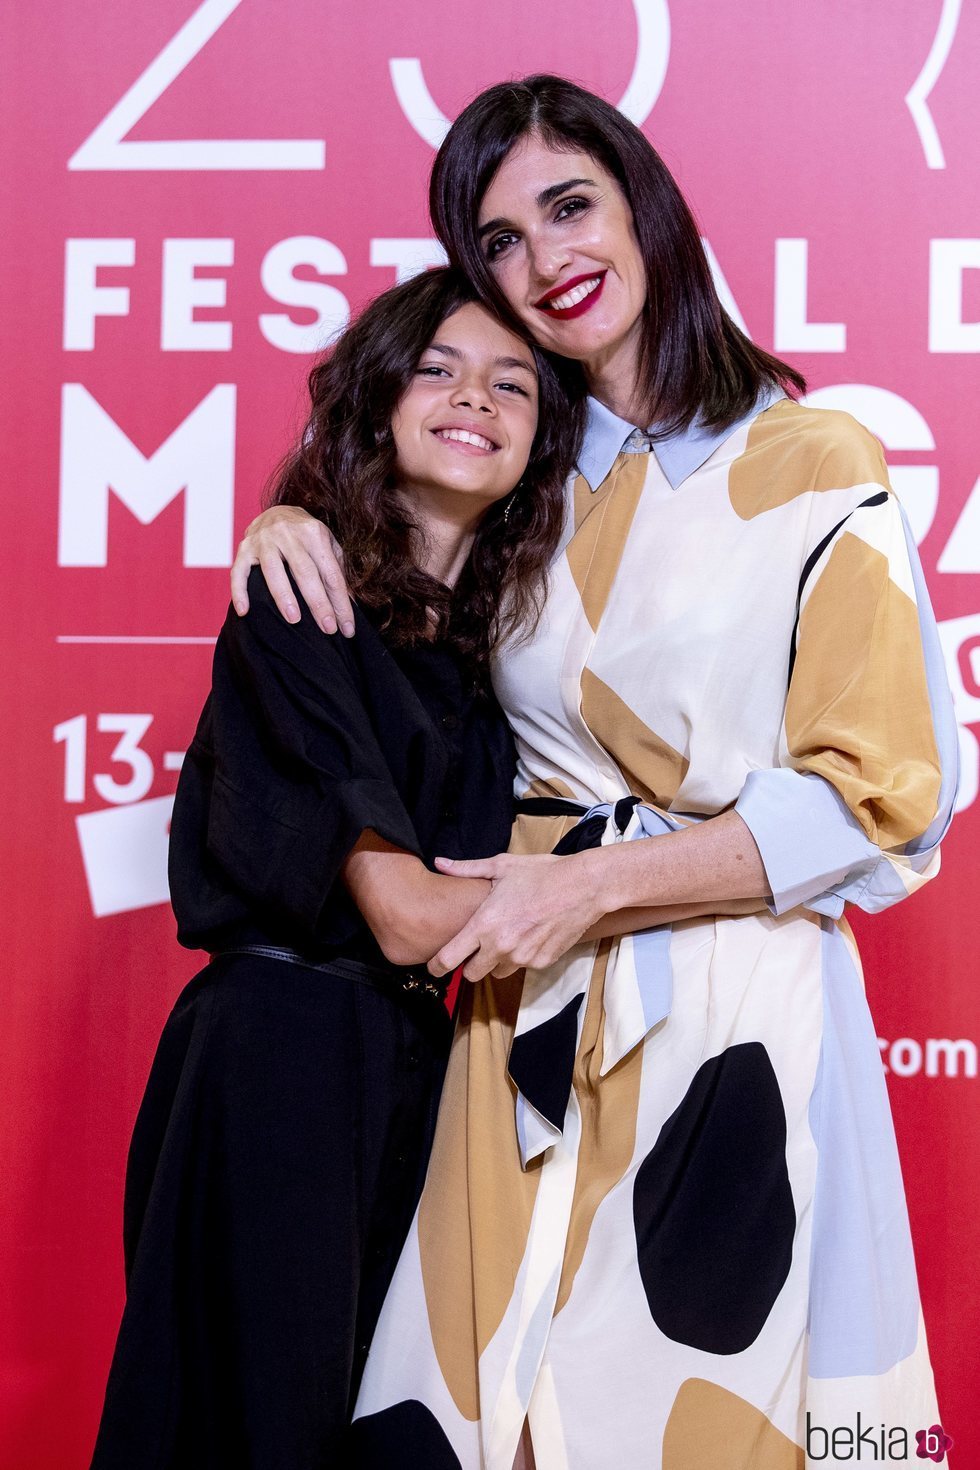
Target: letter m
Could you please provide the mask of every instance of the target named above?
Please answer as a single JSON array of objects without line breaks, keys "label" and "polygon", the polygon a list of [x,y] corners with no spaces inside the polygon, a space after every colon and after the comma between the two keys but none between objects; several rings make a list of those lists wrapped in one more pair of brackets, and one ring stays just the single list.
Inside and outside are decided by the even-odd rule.
[{"label": "letter m", "polygon": [[109,493],[113,492],[142,524],[147,525],[184,491],[184,565],[190,567],[224,567],[232,561],[236,389],[233,384],[218,384],[149,458],[143,455],[81,383],[63,385],[59,523],[59,566],[105,566],[107,562]]}]

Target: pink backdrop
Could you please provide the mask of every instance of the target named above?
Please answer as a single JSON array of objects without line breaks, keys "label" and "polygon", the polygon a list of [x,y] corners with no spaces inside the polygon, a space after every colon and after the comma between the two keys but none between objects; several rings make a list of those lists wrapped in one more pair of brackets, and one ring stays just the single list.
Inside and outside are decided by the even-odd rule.
[{"label": "pink backdrop", "polygon": [[166,828],[177,769],[209,681],[210,639],[223,617],[231,550],[302,413],[305,354],[367,297],[431,258],[423,190],[440,124],[486,83],[539,68],[563,71],[621,104],[657,144],[694,202],[727,298],[757,340],[798,362],[822,400],[848,407],[881,437],[914,523],[943,632],[962,731],[964,790],[942,877],[908,905],[859,927],[901,1146],[942,1411],[960,1469],[980,1463],[976,1350],[980,1127],[976,1051],[980,1012],[973,976],[980,926],[974,890],[980,675],[980,238],[979,7],[952,0],[832,0],[824,6],[712,0],[497,0],[497,4],[319,0],[158,0],[51,0],[8,8],[11,50],[3,89],[3,397],[10,440],[3,509],[4,608],[2,891],[6,907],[0,1071],[3,1078],[0,1464],[16,1470],[72,1470],[87,1463],[123,1295],[120,1216],[126,1145],[159,1028],[197,958],[179,951],[164,893]]}]

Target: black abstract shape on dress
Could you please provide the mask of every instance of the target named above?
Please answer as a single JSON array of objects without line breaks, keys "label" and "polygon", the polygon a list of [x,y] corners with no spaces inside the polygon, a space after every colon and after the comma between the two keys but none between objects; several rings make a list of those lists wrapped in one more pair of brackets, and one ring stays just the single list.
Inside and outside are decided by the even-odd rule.
[{"label": "black abstract shape on dress", "polygon": [[350,1470],[422,1470],[462,1470],[461,1463],[444,1431],[433,1413],[419,1401],[409,1399],[354,1421],[349,1434],[350,1452],[345,1462]]},{"label": "black abstract shape on dress", "polygon": [[572,998],[560,1012],[512,1040],[509,1061],[509,1075],[529,1104],[556,1129],[562,1130],[572,1081],[577,1041],[577,1018],[584,996],[580,993]]},{"label": "black abstract shape on dress", "polygon": [[650,1311],[659,1329],[672,1340],[710,1353],[733,1354],[747,1349],[759,1335],[790,1270],[796,1219],[786,1160],[786,1120],[778,1083],[766,1049],[759,1041],[732,1046],[700,1066],[679,1106],[665,1123],[654,1146],[638,1170],[634,1188],[633,1208],[639,1270]]},{"label": "black abstract shape on dress", "polygon": [[579,821],[552,849],[553,855],[567,855],[595,848],[601,845],[601,839],[606,827],[607,821],[605,815],[596,815]]}]

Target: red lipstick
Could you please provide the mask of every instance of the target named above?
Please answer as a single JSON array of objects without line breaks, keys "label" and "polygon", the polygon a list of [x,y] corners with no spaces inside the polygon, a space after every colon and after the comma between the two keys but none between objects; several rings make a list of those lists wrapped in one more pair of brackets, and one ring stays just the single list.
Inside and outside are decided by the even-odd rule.
[{"label": "red lipstick", "polygon": [[[606,271],[597,272],[593,271],[571,278],[543,295],[534,305],[543,312],[558,320],[568,320],[582,315],[597,302],[602,293]],[[547,303],[561,297],[582,283],[594,280],[598,276],[598,284],[587,296],[572,306],[562,309],[552,307]]]}]

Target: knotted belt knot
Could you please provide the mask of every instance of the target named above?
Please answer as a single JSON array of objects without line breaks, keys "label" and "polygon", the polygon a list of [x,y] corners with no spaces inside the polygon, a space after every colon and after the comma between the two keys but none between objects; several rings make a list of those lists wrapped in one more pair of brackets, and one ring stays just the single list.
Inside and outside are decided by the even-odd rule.
[{"label": "knotted belt knot", "polygon": [[[524,1167],[561,1137],[569,1102],[575,1060],[594,962],[594,952],[573,952],[546,969],[527,971],[507,1069],[517,1089],[516,1124]],[[623,936],[612,948],[605,973],[603,1053],[599,1076],[603,1076],[669,1014],[672,994],[669,925]],[[517,803],[517,812],[524,815],[576,816],[578,820],[553,849],[555,855],[566,855],[619,841],[646,838],[677,830],[681,824],[632,795],[595,806],[560,797],[525,798]]]}]

